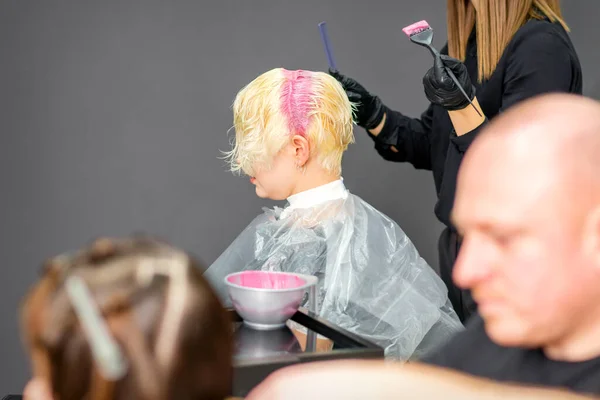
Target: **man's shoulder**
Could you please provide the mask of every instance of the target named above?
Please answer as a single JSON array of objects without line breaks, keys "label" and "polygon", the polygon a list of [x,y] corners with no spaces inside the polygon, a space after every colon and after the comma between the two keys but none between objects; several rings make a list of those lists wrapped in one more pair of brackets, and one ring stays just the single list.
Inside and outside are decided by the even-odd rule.
[{"label": "man's shoulder", "polygon": [[571,363],[554,361],[547,358],[540,349],[528,349],[513,347],[503,347],[493,342],[486,333],[484,323],[480,317],[476,316],[470,320],[465,331],[458,334],[435,354],[422,360],[423,362],[484,378],[507,382],[517,382],[529,384],[561,387],[565,387],[578,392],[600,394],[600,357],[588,361]]},{"label": "man's shoulder", "polygon": [[462,371],[466,372],[470,372],[474,369],[480,368],[482,363],[489,363],[489,359],[499,360],[507,357],[511,357],[513,352],[517,352],[518,349],[507,348],[498,345],[493,342],[486,333],[483,319],[478,315],[474,315],[468,322],[465,330],[457,334],[438,351],[422,360],[424,362],[430,364]]}]

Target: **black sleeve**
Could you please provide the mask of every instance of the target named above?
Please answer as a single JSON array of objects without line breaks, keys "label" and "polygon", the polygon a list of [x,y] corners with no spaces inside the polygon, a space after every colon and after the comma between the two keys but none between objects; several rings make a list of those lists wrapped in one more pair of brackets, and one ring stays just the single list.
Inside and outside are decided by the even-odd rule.
[{"label": "black sleeve", "polygon": [[[385,159],[389,161],[400,162],[410,162],[415,168],[431,170],[430,134],[432,125],[433,106],[430,105],[426,111],[421,115],[420,119],[408,117],[398,112],[386,108],[386,120],[383,128],[378,136],[370,135],[374,139],[376,151]],[[397,152],[390,148],[394,146]]]}]

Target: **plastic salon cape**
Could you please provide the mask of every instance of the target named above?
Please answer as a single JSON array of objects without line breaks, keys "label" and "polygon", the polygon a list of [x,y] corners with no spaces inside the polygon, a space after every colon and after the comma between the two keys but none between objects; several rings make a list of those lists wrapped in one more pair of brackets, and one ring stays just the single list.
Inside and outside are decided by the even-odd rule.
[{"label": "plastic salon cape", "polygon": [[[216,290],[226,305],[231,306],[223,279],[227,274],[244,270],[260,270],[292,272],[313,275],[319,278],[317,291],[319,315],[332,323],[379,345],[385,349],[386,358],[401,360],[415,359],[430,352],[463,328],[449,301],[445,285],[432,268],[419,255],[413,244],[397,224],[364,201],[346,190],[342,179],[289,197],[287,208],[265,209],[263,214],[254,219],[217,260],[205,271],[205,276]],[[306,295],[304,306],[308,307]]]}]

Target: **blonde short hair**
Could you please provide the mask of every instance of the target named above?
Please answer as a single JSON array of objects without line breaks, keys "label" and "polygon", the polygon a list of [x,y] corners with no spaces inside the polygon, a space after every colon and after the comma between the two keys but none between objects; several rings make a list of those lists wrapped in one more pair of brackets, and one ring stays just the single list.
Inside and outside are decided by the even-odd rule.
[{"label": "blonde short hair", "polygon": [[282,68],[276,68],[260,75],[238,93],[233,104],[235,142],[231,151],[226,153],[232,172],[242,171],[252,177],[257,166],[268,168],[274,156],[288,144],[294,135],[301,135],[309,140],[311,154],[323,168],[332,173],[341,174],[341,162],[343,153],[354,140],[352,116],[353,106],[339,82],[326,73],[299,70],[289,71]]}]

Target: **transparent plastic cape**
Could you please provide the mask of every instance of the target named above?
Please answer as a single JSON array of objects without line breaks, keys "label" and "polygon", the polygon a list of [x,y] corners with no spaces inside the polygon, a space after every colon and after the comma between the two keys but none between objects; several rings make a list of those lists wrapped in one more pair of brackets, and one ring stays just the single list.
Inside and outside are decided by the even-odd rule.
[{"label": "transparent plastic cape", "polygon": [[314,275],[319,278],[318,293],[318,308],[320,316],[346,330],[361,336],[383,347],[387,358],[402,360],[417,359],[428,354],[461,330],[462,326],[448,299],[445,285],[435,272],[418,253],[411,241],[396,223],[355,195],[349,194],[346,198],[323,202],[311,208],[287,210],[283,213],[281,208],[265,209],[263,214],[255,218],[226,250],[205,272],[205,276],[217,291],[226,305],[231,306],[223,279],[229,273],[245,270],[283,271]]}]

